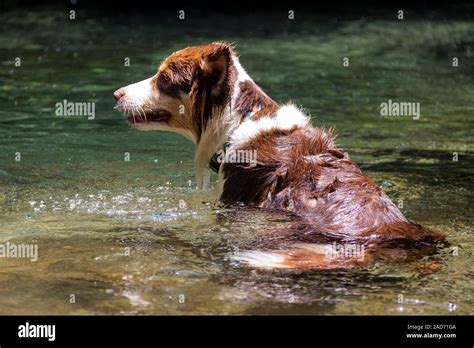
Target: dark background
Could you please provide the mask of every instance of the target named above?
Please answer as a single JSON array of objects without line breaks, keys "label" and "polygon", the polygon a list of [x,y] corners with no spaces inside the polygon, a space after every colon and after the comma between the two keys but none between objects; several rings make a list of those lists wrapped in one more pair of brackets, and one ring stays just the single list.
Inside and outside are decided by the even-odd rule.
[{"label": "dark background", "polygon": [[[121,14],[125,13],[130,14],[134,12],[145,12],[150,9],[168,11],[176,11],[182,9],[189,11],[206,12],[210,10],[225,13],[235,13],[253,11],[272,13],[290,9],[298,11],[298,15],[304,16],[325,17],[329,15],[336,15],[342,19],[360,18],[364,17],[369,19],[373,16],[380,17],[384,15],[388,18],[393,16],[395,10],[402,9],[410,14],[411,19],[423,18],[428,19],[472,19],[474,15],[474,3],[470,1],[396,1],[392,0],[386,1],[294,1],[223,0],[219,1],[215,0],[195,1],[188,0],[172,1],[134,0],[130,1],[114,0],[73,0],[69,1],[47,0],[38,1],[32,0],[2,0],[0,4],[0,8],[2,12],[14,10],[20,10],[26,7],[31,8],[45,7],[71,9],[75,8],[82,9],[95,10],[99,13],[104,12]],[[310,14],[304,10],[312,10]]]}]

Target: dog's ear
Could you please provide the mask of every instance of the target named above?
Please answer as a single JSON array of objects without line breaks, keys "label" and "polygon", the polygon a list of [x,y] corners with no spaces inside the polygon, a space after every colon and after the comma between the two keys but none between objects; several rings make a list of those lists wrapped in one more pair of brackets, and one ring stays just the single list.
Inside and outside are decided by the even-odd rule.
[{"label": "dog's ear", "polygon": [[231,96],[233,82],[235,78],[234,67],[232,61],[233,50],[230,45],[218,42],[212,43],[206,46],[201,54],[197,75],[190,93],[193,107],[193,119],[198,137],[198,140],[204,130],[210,118],[217,115],[222,112],[224,107],[228,102]]},{"label": "dog's ear", "polygon": [[232,47],[228,44],[219,42],[215,42],[208,45],[208,47],[200,62],[200,74],[202,84],[209,89],[212,98],[220,99],[220,97],[224,97],[229,87],[228,84],[231,72],[231,61],[233,52]]}]

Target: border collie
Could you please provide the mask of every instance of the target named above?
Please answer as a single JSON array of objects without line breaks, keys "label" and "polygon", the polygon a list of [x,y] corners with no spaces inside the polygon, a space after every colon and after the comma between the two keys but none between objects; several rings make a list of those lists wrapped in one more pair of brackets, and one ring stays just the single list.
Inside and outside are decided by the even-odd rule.
[{"label": "border collie", "polygon": [[[335,144],[332,130],[313,127],[309,116],[292,104],[279,105],[260,89],[242,67],[232,45],[221,42],[186,48],[172,54],[160,65],[156,74],[145,80],[118,89],[114,93],[118,109],[127,115],[130,126],[141,131],[170,131],[179,133],[192,141],[196,148],[194,160],[197,186],[204,189],[209,186],[211,168],[218,173],[218,190],[221,201],[228,204],[238,203],[288,213],[296,217],[293,225],[289,228],[268,233],[258,243],[258,249],[237,254],[232,258],[255,267],[272,268],[343,268],[381,260],[407,260],[423,251],[435,252],[437,243],[444,243],[443,235],[408,221],[380,187],[362,173],[358,166],[343,154]],[[354,256],[354,251],[364,252]]]}]

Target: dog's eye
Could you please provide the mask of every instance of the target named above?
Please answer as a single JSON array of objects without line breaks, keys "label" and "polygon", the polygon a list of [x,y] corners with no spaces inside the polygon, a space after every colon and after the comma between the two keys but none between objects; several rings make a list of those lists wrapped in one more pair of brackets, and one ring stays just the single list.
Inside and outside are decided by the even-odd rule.
[{"label": "dog's eye", "polygon": [[157,87],[159,91],[165,94],[176,96],[178,94],[180,86],[179,85],[174,79],[176,77],[171,77],[167,74],[162,72],[158,74],[157,81]]}]

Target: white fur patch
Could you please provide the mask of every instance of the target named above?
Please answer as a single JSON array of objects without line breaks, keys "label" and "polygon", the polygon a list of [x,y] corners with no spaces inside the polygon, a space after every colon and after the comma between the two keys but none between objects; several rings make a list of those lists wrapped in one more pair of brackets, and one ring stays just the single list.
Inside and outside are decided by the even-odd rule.
[{"label": "white fur patch", "polygon": [[239,59],[235,56],[232,57],[233,63],[237,71],[237,82],[242,82],[247,80],[251,80],[250,76],[248,74],[245,70],[240,63]]},{"label": "white fur patch", "polygon": [[288,130],[294,127],[305,127],[310,123],[310,119],[300,110],[292,104],[288,104],[283,106],[277,110],[276,115],[265,116],[255,121],[250,119],[243,122],[233,133],[231,137],[231,143],[233,147],[247,142],[261,133],[276,129],[284,130]]},{"label": "white fur patch", "polygon": [[205,130],[201,136],[201,140],[197,143],[194,162],[195,162],[195,170],[197,187],[201,189],[207,189],[209,186],[210,175],[209,162],[215,152],[221,148],[225,141],[229,138],[229,133],[237,126],[238,118],[230,112],[230,108],[226,107],[223,113],[219,118],[215,117],[211,118]]},{"label": "white fur patch", "polygon": [[247,251],[231,256],[231,260],[240,262],[252,267],[269,269],[272,268],[282,268],[284,261],[284,256],[277,253],[272,252],[256,251]]},{"label": "white fur patch", "polygon": [[320,244],[299,243],[291,245],[290,249],[277,251],[260,251],[258,250],[241,252],[235,255],[230,256],[230,260],[239,262],[251,267],[268,269],[285,268],[290,268],[290,266],[285,263],[285,256],[291,255],[292,252],[300,250],[304,250],[315,255],[327,255],[333,250],[331,244]]}]

